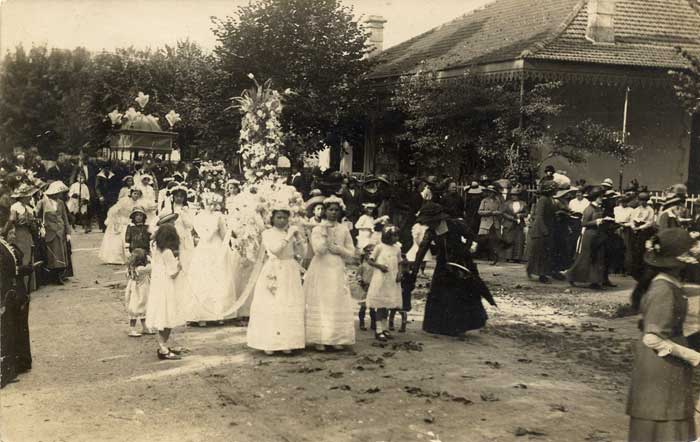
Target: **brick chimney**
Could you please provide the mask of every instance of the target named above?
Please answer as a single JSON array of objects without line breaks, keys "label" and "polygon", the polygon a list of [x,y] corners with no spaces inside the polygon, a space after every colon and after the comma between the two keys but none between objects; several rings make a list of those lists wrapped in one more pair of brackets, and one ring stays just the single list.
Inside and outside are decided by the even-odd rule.
[{"label": "brick chimney", "polygon": [[615,40],[614,21],[616,0],[588,0],[588,20],[586,34],[586,38],[590,41],[596,44],[614,44]]},{"label": "brick chimney", "polygon": [[383,50],[383,40],[384,25],[387,21],[384,17],[376,15],[370,15],[365,21],[365,28],[370,32],[369,41],[369,45],[371,49],[371,55],[375,55]]}]

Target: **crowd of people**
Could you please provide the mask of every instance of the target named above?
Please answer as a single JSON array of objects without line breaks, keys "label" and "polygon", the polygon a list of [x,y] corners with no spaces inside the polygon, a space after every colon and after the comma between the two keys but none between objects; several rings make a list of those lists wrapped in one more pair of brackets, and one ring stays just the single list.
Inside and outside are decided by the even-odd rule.
[{"label": "crowd of people", "polygon": [[392,180],[382,175],[361,180],[336,173],[283,175],[305,200],[306,216],[302,224],[291,224],[292,207],[283,204],[273,207],[261,237],[263,259],[252,263],[230,244],[236,233],[227,215],[236,208],[243,183],[219,164],[195,161],[174,166],[152,161],[135,168],[105,163],[95,165],[83,154],[72,167],[61,159],[47,170],[41,162],[25,160],[0,164],[0,227],[0,270],[15,277],[2,279],[2,383],[31,367],[27,322],[29,293],[44,283],[60,284],[72,275],[71,234],[78,224],[88,233],[95,221],[104,233],[99,253],[102,263],[127,266],[125,301],[129,324],[128,337],[157,334],[159,359],[179,359],[185,349],[172,343],[171,330],[185,324],[205,326],[231,320],[247,327],[247,346],[269,354],[294,352],[308,348],[341,350],[355,343],[355,314],[359,316],[359,330],[367,330],[366,314],[377,341],[393,340],[397,313],[402,320],[398,332],[405,332],[417,278],[431,261],[432,277],[424,311],[423,331],[455,337],[484,326],[488,317],[482,301],[497,305],[479,273],[475,258],[525,264],[526,274],[544,283],[561,280],[599,290],[614,286],[609,277],[613,272],[628,275],[638,281],[631,302],[642,314],[628,406],[631,440],[690,440],[694,436],[691,379],[692,367],[700,365],[700,327],[693,331],[686,322],[688,292],[683,283],[700,281],[696,241],[700,227],[699,217],[688,210],[687,187],[677,183],[656,197],[636,183],[619,193],[609,178],[598,184],[575,183],[550,167],[532,190],[516,182],[483,178],[462,188],[450,177],[400,178]]}]

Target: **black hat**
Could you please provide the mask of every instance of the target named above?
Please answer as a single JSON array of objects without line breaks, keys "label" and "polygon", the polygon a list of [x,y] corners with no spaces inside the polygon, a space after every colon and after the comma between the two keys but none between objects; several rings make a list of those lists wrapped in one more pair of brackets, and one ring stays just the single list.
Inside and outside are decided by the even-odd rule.
[{"label": "black hat", "polygon": [[546,172],[544,173],[550,172],[554,173],[555,171],[555,170],[554,166],[550,165],[547,165],[544,170]]},{"label": "black hat", "polygon": [[439,204],[432,202],[428,201],[423,205],[418,213],[417,217],[416,222],[420,224],[429,225],[433,223],[442,221],[448,219],[449,215],[445,212],[443,207]]}]

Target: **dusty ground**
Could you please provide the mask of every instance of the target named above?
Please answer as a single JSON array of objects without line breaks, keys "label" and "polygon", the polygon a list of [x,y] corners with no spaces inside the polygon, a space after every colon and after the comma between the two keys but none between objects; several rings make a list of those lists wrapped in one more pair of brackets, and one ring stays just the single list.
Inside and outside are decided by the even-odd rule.
[{"label": "dusty ground", "polygon": [[522,266],[481,264],[480,270],[494,291],[500,309],[488,308],[491,319],[487,327],[463,340],[427,335],[420,331],[423,299],[416,300],[408,333],[378,347],[369,332],[359,332],[354,351],[322,354],[311,351],[288,357],[268,357],[245,348],[245,329],[232,326],[178,329],[174,338],[192,351],[181,361],[158,362],[154,337],[128,338],[121,290],[109,287],[110,282],[123,280],[122,269],[96,263],[100,234],[74,235],[77,277],[65,287],[50,287],[33,294],[30,315],[34,369],[0,391],[0,438],[3,442],[38,441],[241,441],[445,441],[626,441],[625,396],[631,361],[629,345],[636,336],[636,318],[609,319],[619,305],[626,302],[631,281],[619,279],[620,291],[596,293],[559,284],[544,286],[526,280]]}]

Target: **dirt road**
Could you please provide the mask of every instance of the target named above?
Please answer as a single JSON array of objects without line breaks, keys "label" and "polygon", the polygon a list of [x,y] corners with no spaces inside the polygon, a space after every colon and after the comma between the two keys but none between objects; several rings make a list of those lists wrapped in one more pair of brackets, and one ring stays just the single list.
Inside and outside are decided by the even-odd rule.
[{"label": "dirt road", "polygon": [[420,331],[422,299],[416,300],[408,332],[379,347],[369,332],[358,332],[358,342],[352,351],[323,354],[311,351],[288,357],[268,357],[245,348],[245,329],[232,326],[178,329],[174,335],[178,343],[192,350],[182,361],[158,362],[154,337],[129,338],[121,290],[109,287],[110,281],[121,282],[121,268],[98,264],[97,253],[101,234],[74,235],[76,277],[64,287],[47,287],[32,295],[30,321],[34,369],[0,391],[0,438],[3,442],[96,441],[295,441],[366,442],[413,441],[471,442],[490,441],[620,441],[626,439],[625,397],[631,358],[628,345],[636,337],[635,318],[608,319],[627,298],[630,281],[621,281],[620,291],[595,293],[562,285],[543,286],[526,280],[521,265],[480,266],[480,271],[494,291],[500,309],[489,309],[489,326],[463,340],[428,335]]}]

